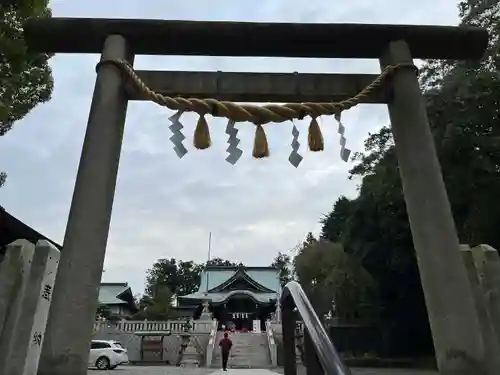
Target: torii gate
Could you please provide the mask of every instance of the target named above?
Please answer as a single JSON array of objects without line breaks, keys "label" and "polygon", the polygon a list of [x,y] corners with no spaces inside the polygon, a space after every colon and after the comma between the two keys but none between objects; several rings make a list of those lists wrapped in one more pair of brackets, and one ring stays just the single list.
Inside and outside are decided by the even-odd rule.
[{"label": "torii gate", "polygon": [[[311,24],[204,22],[149,20],[51,18],[29,20],[25,25],[25,36],[30,49],[49,53],[102,53],[68,221],[39,370],[39,375],[86,375],[87,361],[107,241],[128,100],[153,100],[174,110],[193,110],[201,115],[195,135],[195,147],[205,148],[211,145],[204,114],[227,117],[236,121],[251,121],[257,125],[254,157],[264,157],[269,153],[262,124],[270,121],[279,122],[306,116],[335,115],[339,119],[340,112],[358,103],[384,103],[388,105],[406,203],[439,366],[442,374],[480,374],[486,366],[483,341],[470,287],[460,255],[456,231],[416,74],[413,65],[413,58],[462,59],[480,59],[487,45],[488,35],[484,29],[465,27],[347,24]],[[132,71],[134,56],[139,54],[162,55],[262,56],[282,57],[363,58],[379,59],[384,75],[348,74],[282,74]],[[266,110],[247,105],[240,106],[209,100],[182,101],[168,96],[236,101],[305,103],[304,105],[290,104],[283,107],[272,105]],[[171,118],[176,153],[182,158],[184,152],[178,114]],[[309,146],[312,151],[323,149],[323,140],[318,126],[312,121],[309,134]],[[231,163],[238,158],[233,144]],[[235,133],[230,122],[227,133]],[[295,155],[289,161],[299,164]],[[384,91],[376,88],[385,83]],[[362,89],[374,81],[367,91]],[[343,159],[349,152],[343,149]]]}]

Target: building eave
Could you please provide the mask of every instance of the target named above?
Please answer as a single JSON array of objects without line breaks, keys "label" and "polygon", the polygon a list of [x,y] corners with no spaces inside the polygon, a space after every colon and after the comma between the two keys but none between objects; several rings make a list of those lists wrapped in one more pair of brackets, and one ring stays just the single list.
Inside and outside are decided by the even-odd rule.
[{"label": "building eave", "polygon": [[0,205],[0,250],[16,240],[20,239],[24,239],[34,244],[35,244],[40,240],[46,240],[55,246],[57,249],[62,250],[62,246],[51,240],[18,219],[8,212],[2,207]]}]

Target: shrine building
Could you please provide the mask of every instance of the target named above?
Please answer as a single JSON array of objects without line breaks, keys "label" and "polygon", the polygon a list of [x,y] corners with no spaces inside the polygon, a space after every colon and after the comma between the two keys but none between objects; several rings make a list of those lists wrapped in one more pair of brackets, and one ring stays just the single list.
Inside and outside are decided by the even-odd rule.
[{"label": "shrine building", "polygon": [[271,314],[275,311],[281,288],[278,269],[271,267],[251,267],[239,266],[235,267],[219,266],[209,266],[201,274],[200,284],[197,291],[191,294],[178,297],[178,308],[186,315],[193,316],[196,320],[201,316],[202,306],[208,302],[211,316],[219,321],[219,329],[223,326],[240,330],[252,330],[254,326],[254,321],[259,320],[263,328],[265,320],[270,318]]}]

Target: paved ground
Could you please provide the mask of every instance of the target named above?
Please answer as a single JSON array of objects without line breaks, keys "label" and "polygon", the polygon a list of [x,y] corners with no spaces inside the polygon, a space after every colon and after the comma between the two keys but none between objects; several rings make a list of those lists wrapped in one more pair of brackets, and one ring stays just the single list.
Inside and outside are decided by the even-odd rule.
[{"label": "paved ground", "polygon": [[[139,366],[122,366],[112,371],[107,371],[89,370],[88,375],[173,375],[262,375],[270,375],[283,374],[283,369],[278,369],[274,372],[269,370],[261,369],[229,369],[228,373],[216,369],[194,368],[186,368],[170,366],[166,367],[160,366],[149,366],[145,367]],[[352,368],[352,375],[437,375],[437,372],[421,370],[389,369]],[[299,368],[296,375],[305,375],[304,368]]]},{"label": "paved ground", "polygon": [[[351,368],[352,375],[438,375],[437,372],[421,370],[405,369],[391,369],[369,368]],[[297,368],[297,375],[306,375],[305,367],[301,366]],[[281,368],[275,371],[283,375],[283,369]],[[244,373],[240,375],[245,375]]]},{"label": "paved ground", "polygon": [[[118,366],[115,370],[109,371],[102,371],[90,369],[89,368],[88,375],[159,375],[206,375],[210,374],[219,375],[214,373],[228,374],[226,372],[218,371],[217,369],[195,368],[186,368],[171,366]],[[241,373],[233,375],[246,375]]]}]

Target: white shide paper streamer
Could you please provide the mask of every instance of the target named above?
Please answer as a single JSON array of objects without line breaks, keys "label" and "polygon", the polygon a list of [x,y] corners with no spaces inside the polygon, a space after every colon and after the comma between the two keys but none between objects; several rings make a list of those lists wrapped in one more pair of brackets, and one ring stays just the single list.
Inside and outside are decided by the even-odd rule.
[{"label": "white shide paper streamer", "polygon": [[242,155],[243,151],[237,147],[240,142],[240,138],[237,138],[238,130],[235,126],[235,121],[229,119],[226,129],[225,133],[229,135],[228,141],[227,142],[229,145],[227,149],[228,155],[225,160],[233,165],[237,162]]},{"label": "white shide paper streamer", "polygon": [[293,138],[291,145],[292,147],[292,151],[289,156],[289,162],[296,168],[297,168],[303,159],[303,158],[298,152],[300,145],[298,141],[299,133],[299,131],[294,122],[292,122],[293,124],[292,132]]},{"label": "white shide paper streamer", "polygon": [[182,113],[183,112],[179,111],[173,115],[169,119],[171,123],[169,128],[173,134],[170,139],[174,146],[174,150],[179,158],[181,158],[186,155],[188,151],[182,143],[186,138],[181,131],[184,128],[180,120]]},{"label": "white shide paper streamer", "polygon": [[351,150],[345,147],[346,143],[346,139],[344,135],[345,131],[345,127],[343,125],[341,121],[341,115],[342,114],[339,113],[335,114],[335,119],[338,123],[338,132],[340,135],[340,147],[341,145],[340,155],[341,159],[345,162],[348,162],[351,151]]}]

